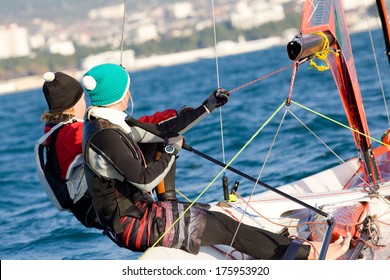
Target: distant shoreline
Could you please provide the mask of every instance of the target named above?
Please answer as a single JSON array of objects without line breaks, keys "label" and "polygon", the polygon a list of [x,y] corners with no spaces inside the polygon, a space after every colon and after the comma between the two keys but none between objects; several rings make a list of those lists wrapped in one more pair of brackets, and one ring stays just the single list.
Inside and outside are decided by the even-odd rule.
[{"label": "distant shoreline", "polygon": [[[202,59],[210,59],[214,58],[216,53],[215,48],[206,48],[202,49],[162,55],[157,55],[144,58],[135,58],[133,65],[127,66],[125,64],[127,71],[136,71],[154,68],[157,67],[165,67],[187,63],[195,62]],[[272,37],[264,39],[242,42],[224,41],[217,44],[217,55],[220,57],[257,51],[267,49],[274,46],[278,46],[286,43],[286,40],[281,37]],[[42,76],[38,75],[39,76],[32,76],[17,78],[5,81],[0,81],[0,95],[6,95],[16,93],[41,87],[43,82]],[[60,70],[80,80],[86,70],[80,69],[74,69],[72,70]]]},{"label": "distant shoreline", "polygon": [[[131,65],[124,65],[129,72],[133,72],[158,67],[165,67],[187,63],[195,62],[202,59],[210,59],[215,58],[216,52],[215,47],[168,54],[151,56],[146,58],[135,58]],[[272,37],[257,40],[240,42],[226,41],[219,42],[217,45],[217,53],[218,57],[234,55],[262,50],[270,48],[274,46],[280,46],[285,44],[298,32],[292,28],[282,36]],[[32,76],[17,78],[0,82],[0,96],[5,95],[12,94],[28,90],[41,88],[43,81],[42,75]],[[58,71],[62,71],[80,80],[82,76],[87,69],[62,69]],[[356,25],[349,28],[350,34],[357,33],[366,30],[366,26],[362,25]],[[95,65],[106,62],[113,62],[111,61],[96,61]]]}]

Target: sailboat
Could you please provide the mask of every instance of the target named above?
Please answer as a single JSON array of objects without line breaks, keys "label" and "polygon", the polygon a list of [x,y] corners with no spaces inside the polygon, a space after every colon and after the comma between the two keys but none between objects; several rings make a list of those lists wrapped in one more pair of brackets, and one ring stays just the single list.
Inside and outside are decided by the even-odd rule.
[{"label": "sailboat", "polygon": [[[278,233],[296,237],[298,239],[322,241],[323,245],[319,258],[324,259],[328,245],[339,236],[345,236],[348,231],[352,234],[353,240],[347,253],[338,259],[390,259],[390,253],[390,164],[390,144],[371,138],[355,68],[351,44],[342,2],[338,0],[306,0],[303,5],[301,22],[299,32],[293,40],[287,44],[287,53],[293,64],[290,91],[284,103],[280,107],[288,112],[291,106],[304,106],[294,101],[292,93],[296,73],[301,65],[310,63],[310,66],[322,70],[330,69],[337,87],[348,122],[344,127],[351,131],[355,146],[350,148],[359,152],[357,156],[328,169],[282,186],[274,187],[231,166],[234,158],[226,164],[213,159],[189,146],[184,148],[216,163],[223,167],[220,174],[229,170],[267,189],[267,191],[245,197],[238,197],[237,186],[230,190],[224,185],[224,200],[211,203],[211,210],[229,215],[243,223]],[[142,255],[139,259],[200,259],[246,260],[253,258],[225,245],[202,247],[199,254],[193,255],[181,250],[161,247],[152,247]],[[389,52],[388,19],[384,0],[377,0],[377,4],[382,20],[388,56]],[[380,143],[379,147],[373,148],[373,139]]]}]

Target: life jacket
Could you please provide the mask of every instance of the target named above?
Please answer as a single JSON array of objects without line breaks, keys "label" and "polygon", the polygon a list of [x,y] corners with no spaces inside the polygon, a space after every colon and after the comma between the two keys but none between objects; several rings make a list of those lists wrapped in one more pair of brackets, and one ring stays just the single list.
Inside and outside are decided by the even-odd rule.
[{"label": "life jacket", "polygon": [[76,218],[86,227],[93,227],[102,229],[102,227],[97,219],[96,213],[92,205],[92,200],[89,194],[84,174],[84,161],[82,155],[76,157],[69,167],[68,172],[68,180],[61,179],[59,166],[55,146],[56,141],[59,131],[66,125],[76,120],[72,119],[66,122],[61,122],[53,127],[36,142],[35,151],[36,166],[39,179],[42,186],[52,204],[60,211],[71,211]]},{"label": "life jacket", "polygon": [[111,165],[107,164],[104,170],[99,169],[98,165],[95,160],[88,160],[91,158],[100,157],[109,162],[109,159],[106,159],[104,154],[98,154],[89,147],[94,136],[103,130],[112,129],[119,133],[123,141],[134,157],[141,162],[142,156],[136,144],[132,139],[130,135],[126,134],[120,127],[111,123],[106,120],[93,118],[93,119],[84,123],[83,134],[83,151],[85,163],[84,169],[89,191],[93,199],[93,204],[97,212],[100,222],[115,236],[123,231],[120,221],[122,217],[127,216],[135,218],[142,218],[144,214],[135,204],[139,201],[144,201],[148,203],[153,203],[153,200],[149,194],[143,192],[125,180],[123,175]]},{"label": "life jacket", "polygon": [[138,120],[145,123],[157,124],[162,122],[170,120],[172,118],[177,117],[178,114],[176,110],[172,109],[168,109],[166,110],[161,112],[157,112],[150,116],[147,115],[145,116],[140,117]]}]

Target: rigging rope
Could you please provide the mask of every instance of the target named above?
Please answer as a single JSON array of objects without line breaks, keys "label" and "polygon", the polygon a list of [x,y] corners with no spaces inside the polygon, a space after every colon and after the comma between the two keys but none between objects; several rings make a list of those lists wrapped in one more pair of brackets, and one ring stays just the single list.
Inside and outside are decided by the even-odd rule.
[{"label": "rigging rope", "polygon": [[[182,218],[189,210],[204,194],[214,183],[226,170],[248,146],[268,124],[283,107],[285,103],[283,100],[283,102],[277,109],[265,122],[252,136],[243,146],[233,157],[226,165],[214,178],[201,192],[193,201],[183,212],[172,224],[169,228],[165,230],[165,231],[159,238],[150,248],[150,249],[156,247],[159,243],[164,237],[172,228],[172,227],[176,225],[176,223],[180,221]],[[143,259],[148,253],[148,251],[147,251],[138,259]]]},{"label": "rigging rope", "polygon": [[120,46],[120,56],[119,65],[123,66],[122,65],[123,48],[124,44],[124,31],[125,27],[126,13],[126,0],[123,0],[123,6],[124,4],[123,10],[122,27],[121,41]]},{"label": "rigging rope", "polygon": [[[342,162],[345,162],[338,155],[311,130],[301,121],[297,117],[297,116],[290,111],[290,106],[292,95],[293,87],[295,79],[297,69],[299,64],[295,61],[291,79],[289,92],[288,93],[286,104],[286,109],[281,122],[280,122],[278,130],[275,135],[265,160],[259,173],[257,180],[259,181],[266,163],[267,162],[273,146],[279,133],[287,112],[289,112],[309,131],[321,142]],[[235,238],[240,227],[242,221],[244,217],[247,213],[247,208],[250,207],[250,203],[255,191],[257,183],[256,183],[253,188],[248,201],[245,205],[245,209],[241,210],[242,214],[239,220],[239,224],[235,232],[233,239],[230,244],[229,250],[226,255],[225,259],[230,255],[232,248],[233,242]],[[315,56],[325,60],[327,68],[325,67],[320,68],[315,67],[321,71],[325,71],[329,67],[326,61],[326,57],[329,52],[329,42],[326,36],[322,33],[326,40],[322,53],[319,53]],[[360,179],[364,182],[363,178]],[[246,85],[253,83],[251,82]],[[257,79],[253,81],[260,80]],[[360,177],[358,173],[357,176]]]},{"label": "rigging rope", "polygon": [[[305,106],[294,101],[292,101],[292,103],[306,110],[319,116],[340,126],[348,129],[370,139],[379,143],[384,146],[390,147],[387,143],[383,143],[383,142],[354,129],[346,125],[331,118],[320,113]],[[333,154],[341,161],[339,162],[345,163],[345,161],[338,155],[321,139],[294,114],[290,111],[290,114],[295,118],[311,133]],[[359,174],[355,174],[358,178],[368,186],[370,187],[370,184]]]},{"label": "rigging rope", "polygon": [[[297,68],[298,70],[298,64],[296,61],[295,63],[291,64],[295,66],[293,69],[288,96],[286,104],[286,109],[283,115],[282,119],[280,123],[277,131],[271,144],[267,154],[259,172],[258,176],[254,185],[251,193],[248,200],[248,204],[245,207],[245,208],[242,212],[240,220],[232,240],[230,244],[228,253],[226,255],[225,259],[229,256],[233,247],[233,243],[237,235],[238,231],[240,228],[242,221],[243,220],[249,204],[255,192],[256,188],[257,185],[260,180],[261,176],[263,173],[266,163],[267,163],[273,147],[275,143],[280,131],[287,112],[289,110],[291,99],[292,91],[294,84]],[[284,70],[292,66],[288,66],[281,69],[283,69]],[[261,79],[257,79],[253,81],[257,81]],[[275,74],[277,71],[272,72]],[[253,83],[249,83],[247,84],[251,84]]]},{"label": "rigging rope", "polygon": [[288,106],[290,106],[292,96],[293,88],[295,81],[296,74],[298,69],[299,63],[298,61],[295,61],[293,65],[294,65],[294,67],[292,73],[290,84],[290,86],[286,102],[287,107]]},{"label": "rigging rope", "polygon": [[[300,122],[302,126],[306,128],[313,136],[317,138],[318,141],[322,143],[336,158],[338,158],[341,163],[345,163],[345,161],[332,149],[316,134],[304,123],[296,116],[293,112],[289,111],[292,116],[299,122]],[[367,185],[369,185],[370,184],[366,181],[364,179],[360,174],[354,174],[359,178]],[[351,167],[350,169],[353,171],[353,170]]]},{"label": "rigging rope", "polygon": [[288,105],[287,108],[284,113],[281,121],[269,149],[264,161],[258,175],[257,180],[253,187],[247,203],[245,207],[242,212],[241,218],[239,220],[239,224],[236,230],[232,241],[231,241],[229,253],[231,253],[232,248],[234,240],[236,237],[245,214],[247,214],[247,208],[250,207],[249,205],[254,194],[258,183],[256,182],[260,181],[261,176],[264,170],[265,166],[268,161],[270,155],[280,131],[286,115],[287,109],[288,111]]},{"label": "rigging rope", "polygon": [[[319,71],[323,72],[329,69],[329,65],[327,61],[327,57],[329,53],[329,52],[333,53],[337,56],[339,55],[338,53],[330,49],[329,40],[325,33],[321,32],[315,32],[314,34],[321,36],[324,40],[325,42],[321,51],[317,52],[316,51],[314,55],[310,60],[310,67],[308,68],[315,68]],[[324,65],[318,65],[315,61],[314,59],[318,59],[324,62],[326,64]]]},{"label": "rigging rope", "polygon": [[[284,120],[287,112],[289,112],[307,129],[320,141],[342,162],[345,162],[334,152],[312,131],[290,111],[289,107],[291,99],[292,87],[298,65],[294,63],[280,69],[233,89],[228,92],[231,93],[283,71],[293,66],[294,65],[292,81],[290,85],[290,90],[288,97],[287,107],[271,145],[260,171],[257,180],[259,181],[269,157]],[[284,101],[273,114],[259,129],[226,165],[198,196],[182,214],[161,236],[151,248],[155,247],[165,235],[184,215],[200,198],[233,162],[247,147],[254,139],[282,108],[285,103]],[[329,52],[331,52],[337,55],[339,54],[329,49],[329,41],[326,35],[321,32],[315,34],[322,36],[325,41],[323,48],[320,52],[315,53],[314,57],[310,61],[310,66],[319,70],[320,71],[324,71],[330,69],[326,59]],[[214,34],[215,56],[216,71],[217,87],[220,88],[219,62],[218,61],[217,42],[215,10],[214,0],[212,0],[212,6]],[[295,102],[292,102],[296,105],[299,106],[324,118],[380,143],[383,145],[390,146],[378,140],[353,129]],[[126,0],[122,0],[124,5],[122,24],[122,33],[120,47],[120,65],[122,65],[124,42],[124,34],[126,15]],[[371,43],[379,78],[388,118],[389,126],[390,124],[390,120],[385,98],[382,81],[380,75],[378,64],[372,37],[371,31],[369,28]],[[223,162],[226,163],[224,145],[222,111],[220,107],[220,119],[222,150]],[[242,211],[242,216],[239,220],[241,225],[244,215],[248,214],[247,209],[250,205],[251,199],[255,191],[258,184],[255,183],[248,201],[246,203],[246,207]],[[318,59],[324,61],[325,65],[317,65],[313,59]],[[191,201],[177,190],[175,190],[189,201]],[[239,228],[238,227],[232,242],[232,244],[234,239]],[[142,259],[147,253],[146,251],[140,259]]]},{"label": "rigging rope", "polygon": [[[248,205],[250,202],[255,192],[256,188],[257,185],[260,180],[262,174],[266,164],[267,163],[272,150],[280,131],[287,112],[289,109],[290,104],[291,100],[292,91],[295,79],[296,73],[297,67],[298,69],[298,65],[296,62],[292,65],[296,66],[293,69],[292,75],[290,83],[290,87],[287,99],[286,105],[286,109],[283,115],[282,119],[280,123],[277,131],[271,144],[265,159],[260,170],[256,181],[252,189],[252,191],[249,197],[248,204],[246,204],[245,208],[242,212],[241,218],[240,218],[238,227],[237,228],[234,234],[232,241],[231,241],[228,253],[225,258],[226,259],[232,249],[231,249],[234,241],[236,237],[241,224],[244,217],[247,212]],[[287,69],[286,66],[285,69]]]},{"label": "rigging rope", "polygon": [[[296,224],[292,225],[290,220],[283,222],[275,222],[272,218],[268,218],[264,215],[259,212],[256,208],[252,206],[250,202],[245,200],[245,198],[236,193],[239,198],[246,207],[245,209],[249,208],[253,211],[252,213],[242,209],[240,206],[230,204],[228,208],[221,206],[224,211],[233,218],[237,220],[237,219],[232,212],[230,206],[237,210],[236,211],[240,212],[244,212],[251,220],[262,228],[265,226],[259,222],[256,218],[260,218],[269,223],[275,225],[279,226],[282,228],[299,228],[309,226],[324,226],[328,224],[324,221],[316,221],[309,219]],[[342,221],[336,221],[335,226],[339,228],[343,228],[348,229],[364,225],[364,221],[360,221],[356,222],[346,223]],[[370,245],[364,240],[357,236],[355,236],[355,240],[363,242],[368,246],[374,248],[381,248],[387,245],[379,245],[374,240]],[[369,222],[373,224],[380,223],[390,227],[390,224],[384,222],[380,220],[380,217],[372,217],[372,221]],[[297,219],[296,215],[302,214],[304,210],[300,212],[284,217],[284,219],[288,217],[293,219]],[[370,232],[371,240],[378,232]],[[300,238],[300,237],[292,235],[291,234],[290,238]],[[383,214],[384,216],[390,212],[387,212]],[[336,203],[333,207],[337,208]],[[229,252],[225,252],[223,253],[229,254]],[[257,201],[258,204],[262,202]],[[275,218],[279,220],[281,218]],[[371,229],[370,225],[368,229]],[[375,228],[379,228],[377,225]]]},{"label": "rigging rope", "polygon": [[237,87],[230,90],[229,89],[229,93],[232,93],[246,87],[255,83],[263,80],[267,78],[290,68],[295,65],[294,64],[294,63],[291,64],[274,71],[270,73],[255,79],[242,85]]},{"label": "rigging rope", "polygon": [[247,203],[244,210],[243,210],[239,225],[236,230],[232,241],[230,245],[230,248],[232,248],[233,242],[238,232],[239,228],[247,210],[249,204],[255,192],[257,184],[260,179],[266,164],[267,163],[272,150],[280,131],[285,118],[286,114],[289,109],[291,100],[292,91],[295,79],[296,73],[297,67],[298,69],[298,65],[296,62],[292,65],[296,66],[293,69],[288,96],[286,104],[286,109],[284,113],[281,121],[278,128],[277,132],[276,132],[274,137],[267,154],[260,170],[257,178],[257,182],[255,184],[252,189],[252,191],[249,197],[248,204]]},{"label": "rigging rope", "polygon": [[[240,150],[236,154],[226,165],[215,177],[202,191],[189,206],[182,214],[160,237],[150,248],[156,247],[161,240],[171,229],[185,214],[204,194],[214,183],[226,170],[237,158],[247,147],[270,122],[276,115],[285,105],[285,101],[284,100],[280,106],[277,109],[265,122],[252,136]],[[348,129],[353,130],[353,129],[320,113],[317,112],[296,102],[292,101],[290,102],[294,104],[315,114],[333,122],[343,127]],[[243,215],[240,220],[241,222],[244,215],[247,211],[247,207],[253,208],[249,204],[254,192],[253,191],[249,198],[246,204],[247,205],[243,211],[242,210]],[[139,258],[142,259],[147,255],[148,251],[147,251]],[[288,105],[285,112],[290,111]],[[357,132],[367,137],[364,133]],[[261,171],[260,174],[257,180],[260,180]],[[228,256],[231,251],[226,255]],[[280,123],[279,127],[280,129],[281,125]],[[308,126],[304,125],[306,128]],[[256,183],[254,189],[256,188]]]},{"label": "rigging rope", "polygon": [[308,110],[308,111],[313,113],[321,117],[337,124],[354,132],[370,139],[385,146],[390,147],[390,145],[383,142],[377,139],[359,131],[344,124],[329,117],[322,114],[303,105],[293,101],[291,102],[298,106],[299,106],[304,109]]},{"label": "rigging rope", "polygon": [[[123,58],[124,40],[124,33],[126,18],[126,0],[123,0],[123,9],[122,26],[121,37],[120,48],[120,52],[119,65],[125,68],[123,65]],[[130,99],[129,99],[131,106],[131,112],[129,113],[126,108],[125,112],[126,112],[128,117],[132,116],[132,115],[134,111],[134,101],[131,94],[130,95]]]},{"label": "rigging rope", "polygon": [[[219,65],[218,59],[217,44],[216,24],[215,11],[215,7],[214,0],[212,0],[212,8],[213,26],[214,44],[215,54],[216,74],[217,84],[217,88],[220,88],[220,84]],[[219,110],[220,128],[221,141],[222,157],[223,164],[224,163],[226,163],[225,154],[224,135],[223,126],[223,122],[222,109],[220,106]]]},{"label": "rigging rope", "polygon": [[[390,127],[390,115],[387,102],[386,99],[382,78],[379,67],[378,60],[375,48],[375,46],[373,38],[371,25],[370,25],[367,13],[367,9],[365,9],[365,10],[364,14],[366,19],[368,30],[370,41],[372,51],[376,68],[379,83],[385,108],[388,124]],[[363,1],[363,5],[367,8],[367,6],[364,0]]]},{"label": "rigging rope", "polygon": [[220,88],[220,84],[219,69],[218,54],[217,49],[217,45],[216,24],[215,11],[215,7],[214,0],[212,0],[212,9],[213,27],[214,43],[215,57],[216,71],[217,87]]}]

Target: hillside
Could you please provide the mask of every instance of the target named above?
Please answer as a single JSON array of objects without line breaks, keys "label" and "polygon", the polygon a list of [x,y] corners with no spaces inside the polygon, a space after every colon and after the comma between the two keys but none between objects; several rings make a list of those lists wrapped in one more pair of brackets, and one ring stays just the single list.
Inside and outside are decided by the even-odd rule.
[{"label": "hillside", "polygon": [[[65,1],[51,0],[0,0],[0,25],[8,24],[12,22],[26,25],[34,18],[40,17],[39,18],[51,20],[57,22],[72,22],[81,20],[86,18],[89,10],[110,5],[115,5],[123,3],[123,0],[63,0]],[[172,3],[180,1],[178,0],[126,0],[126,5],[129,10],[148,5],[162,3]]]},{"label": "hillside", "polygon": [[[16,23],[24,26],[33,27],[46,36],[51,36],[55,37],[62,32],[74,43],[75,50],[74,54],[65,56],[51,51],[47,46],[34,49],[29,56],[23,56],[0,59],[0,82],[15,78],[37,75],[49,70],[62,69],[81,69],[83,61],[87,56],[107,51],[118,49],[118,45],[114,45],[114,35],[118,36],[119,32],[118,21],[112,22],[110,27],[106,22],[102,25],[105,31],[103,35],[105,40],[96,44],[81,44],[78,36],[71,37],[79,31],[97,30],[97,38],[102,34],[100,27],[88,18],[88,12],[93,9],[111,5],[123,4],[123,0],[65,0],[61,1],[45,0],[0,0],[0,24]],[[164,29],[157,40],[153,39],[142,42],[129,42],[125,40],[124,45],[124,50],[133,50],[136,58],[142,58],[151,56],[212,47],[214,43],[212,26],[207,26],[200,31],[193,32],[194,26],[190,20],[187,22],[178,20],[173,23],[167,21],[165,25],[173,30],[186,30],[179,36],[173,35]],[[300,22],[300,13],[297,13],[293,6],[287,5],[286,19],[275,22],[269,22],[251,29],[237,29],[228,21],[218,22],[217,31],[218,42],[227,40],[237,42],[243,39],[250,41],[275,36],[283,35],[284,31],[294,27],[298,27]],[[184,0],[126,0],[127,14],[141,10],[145,7],[154,7],[170,3],[181,2]],[[53,22],[58,27],[55,32],[42,28],[42,24],[32,24],[32,20],[38,17]],[[201,23],[209,12],[206,7],[204,14],[198,18]],[[134,35],[139,26],[135,26],[133,33],[126,34],[127,38]],[[359,19],[361,15],[357,12],[350,18]],[[232,3],[232,0],[220,0],[219,3]],[[64,32],[67,26],[73,27],[70,31]],[[373,9],[368,9],[368,13],[373,13]]]}]

